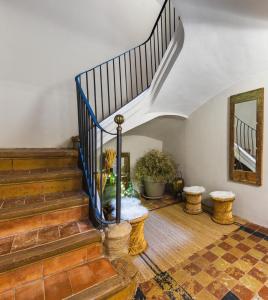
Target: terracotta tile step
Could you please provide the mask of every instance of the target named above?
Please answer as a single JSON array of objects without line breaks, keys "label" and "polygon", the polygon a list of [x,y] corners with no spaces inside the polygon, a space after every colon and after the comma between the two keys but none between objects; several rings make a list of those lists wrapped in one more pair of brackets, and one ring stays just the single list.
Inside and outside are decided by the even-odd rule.
[{"label": "terracotta tile step", "polygon": [[[8,296],[12,299],[19,300],[40,299],[47,300],[61,300],[76,294],[84,290],[94,286],[94,287],[98,286],[105,287],[102,283],[108,282],[117,283],[117,287],[120,283],[120,278],[113,266],[106,258],[100,258],[93,261],[84,263],[78,266],[71,268],[68,270],[59,272],[53,275],[47,276],[43,276],[35,280],[22,284],[14,279],[8,284],[5,285],[11,288],[2,292],[0,295],[0,299]],[[96,298],[86,298],[89,299],[98,299]]]},{"label": "terracotta tile step", "polygon": [[117,300],[134,299],[134,295],[136,291],[138,283],[138,275],[139,273],[137,269],[130,260],[129,256],[124,258],[120,258],[111,262],[118,275],[108,279],[96,285],[90,287],[74,295],[64,298],[67,300],[80,300],[93,299],[97,300],[106,299]]},{"label": "terracotta tile step", "polygon": [[61,239],[81,233],[95,229],[89,221],[84,220],[82,221],[78,221],[70,222],[53,226],[48,226],[25,232],[26,233],[20,233],[5,237],[0,239],[0,257],[5,255],[32,248],[48,243],[53,242],[59,241]]},{"label": "terracotta tile step", "polygon": [[0,256],[0,273],[6,272],[31,264],[54,257],[92,244],[101,242],[101,233],[95,229],[90,228],[84,232],[83,224],[81,225],[83,229],[79,229],[79,225],[75,223],[70,224],[62,224],[61,226],[44,228],[24,234],[8,237],[1,241],[1,252],[6,254]]},{"label": "terracotta tile step", "polygon": [[33,158],[37,157],[39,158],[60,157],[78,157],[78,153],[77,150],[72,149],[60,148],[20,148],[16,149],[0,149],[0,158]]},{"label": "terracotta tile step", "polygon": [[16,175],[0,176],[0,200],[22,196],[30,196],[54,193],[61,192],[73,191],[77,191],[81,190],[82,186],[82,174],[80,170],[76,169],[67,169],[54,171],[23,175]]},{"label": "terracotta tile step", "polygon": [[80,169],[76,168],[62,168],[64,169],[60,169],[51,171],[41,171],[32,173],[18,172],[14,172],[8,175],[1,175],[0,178],[0,185],[16,183],[32,182],[39,181],[50,181],[58,179],[65,179],[77,177],[81,177],[82,173]]},{"label": "terracotta tile step", "polygon": [[9,199],[0,201],[0,222],[4,220],[15,219],[39,214],[43,214],[47,212],[53,211],[70,207],[79,206],[88,203],[88,197],[82,190],[77,192],[68,192],[47,194],[29,197],[17,197],[13,199]]}]

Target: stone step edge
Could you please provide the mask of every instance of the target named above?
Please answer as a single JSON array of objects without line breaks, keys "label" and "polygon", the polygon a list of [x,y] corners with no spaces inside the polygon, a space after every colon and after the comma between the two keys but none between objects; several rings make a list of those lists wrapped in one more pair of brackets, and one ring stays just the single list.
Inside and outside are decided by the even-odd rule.
[{"label": "stone step edge", "polygon": [[34,247],[30,249],[25,249],[20,251],[5,255],[0,258],[0,276],[7,272],[14,271],[15,269],[47,259],[84,247],[94,243],[101,243],[102,239],[100,232],[96,228],[88,231],[81,233],[65,238],[59,240]]},{"label": "stone step edge", "polygon": [[88,199],[87,195],[80,195],[82,196],[65,197],[57,200],[53,200],[45,202],[26,205],[25,206],[9,209],[11,208],[1,209],[0,212],[0,223],[16,219],[20,219],[25,217],[29,217],[37,215],[41,215],[50,212],[54,212],[86,205],[88,204]]},{"label": "stone step edge", "polygon": [[79,169],[71,169],[69,170],[61,170],[44,172],[31,174],[16,175],[16,174],[12,175],[8,175],[0,177],[0,186],[14,184],[27,183],[40,182],[49,181],[60,180],[64,180],[79,177],[83,176],[82,175],[82,171]]}]

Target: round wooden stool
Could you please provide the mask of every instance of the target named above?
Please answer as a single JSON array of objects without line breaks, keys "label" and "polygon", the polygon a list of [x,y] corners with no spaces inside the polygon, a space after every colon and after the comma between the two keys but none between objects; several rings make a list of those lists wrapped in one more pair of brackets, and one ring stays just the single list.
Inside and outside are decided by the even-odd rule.
[{"label": "round wooden stool", "polygon": [[132,255],[136,255],[142,253],[147,247],[147,241],[145,240],[144,233],[144,227],[145,221],[148,217],[148,213],[140,217],[129,221],[132,227],[132,230],[130,234],[129,249],[129,254]]},{"label": "round wooden stool", "polygon": [[233,214],[232,213],[232,209],[233,203],[235,199],[235,194],[231,192],[221,191],[215,191],[211,193],[210,194],[210,195],[214,203],[214,205],[213,216],[211,217],[213,221],[219,224],[228,225],[233,224],[234,222]]},{"label": "round wooden stool", "polygon": [[202,205],[201,207],[202,193],[206,192],[205,191],[205,188],[201,186],[193,186],[189,187],[185,187],[183,190],[186,196],[186,204],[184,210],[185,212],[189,214],[193,214],[193,215],[202,213]]}]

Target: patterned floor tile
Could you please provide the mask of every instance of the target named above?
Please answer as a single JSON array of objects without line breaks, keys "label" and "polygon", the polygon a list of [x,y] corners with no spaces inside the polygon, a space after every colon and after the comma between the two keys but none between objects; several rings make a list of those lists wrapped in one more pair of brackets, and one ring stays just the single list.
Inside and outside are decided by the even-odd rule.
[{"label": "patterned floor tile", "polygon": [[207,246],[203,249],[194,254],[183,262],[173,267],[169,271],[156,273],[154,279],[140,285],[140,290],[143,294],[145,298],[135,298],[135,300],[142,300],[147,299],[162,300],[169,299],[174,300],[178,299],[187,300],[252,300],[268,300],[268,256],[267,252],[268,246],[267,236],[268,230],[255,224],[248,224],[241,227],[233,233],[224,236],[218,241]]}]

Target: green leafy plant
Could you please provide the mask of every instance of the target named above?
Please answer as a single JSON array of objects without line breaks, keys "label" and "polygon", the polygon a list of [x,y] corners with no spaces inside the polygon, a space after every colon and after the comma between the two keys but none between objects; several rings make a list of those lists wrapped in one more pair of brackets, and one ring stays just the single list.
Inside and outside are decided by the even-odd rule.
[{"label": "green leafy plant", "polygon": [[170,182],[174,179],[176,172],[175,164],[172,158],[167,154],[157,150],[151,150],[142,157],[137,161],[134,171],[136,181],[140,183],[149,177],[150,181],[159,182],[165,183]]}]

